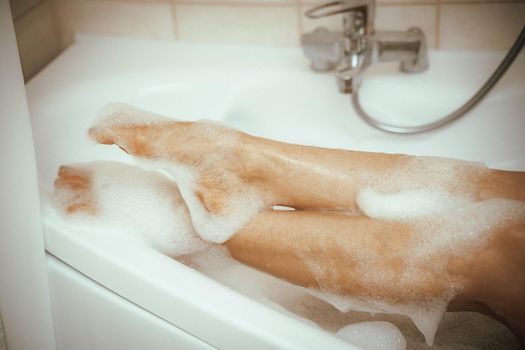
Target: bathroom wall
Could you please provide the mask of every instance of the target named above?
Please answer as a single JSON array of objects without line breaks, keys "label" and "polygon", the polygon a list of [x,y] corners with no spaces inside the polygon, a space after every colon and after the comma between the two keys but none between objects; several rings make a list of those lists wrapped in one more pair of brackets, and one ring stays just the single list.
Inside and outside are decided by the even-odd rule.
[{"label": "bathroom wall", "polygon": [[10,0],[12,14],[14,21],[19,53],[20,55],[24,77],[26,80],[35,74],[54,58],[58,55],[61,49],[59,39],[59,28],[54,5],[51,0]]},{"label": "bathroom wall", "polygon": [[5,338],[5,333],[3,328],[3,324],[1,314],[0,315],[0,350],[7,350],[7,346]]},{"label": "bathroom wall", "polygon": [[[331,28],[340,28],[342,19],[335,17],[319,20],[307,20],[302,14],[308,8],[323,1],[315,0],[11,0],[24,71],[26,80],[47,63],[62,49],[72,43],[75,32],[147,38],[158,40],[177,40],[203,42],[247,43],[292,46],[299,45],[300,34],[321,25]],[[525,22],[525,0],[378,0],[376,28],[381,29],[406,29],[412,26],[419,26],[425,31],[430,47],[444,49],[507,49]]]}]

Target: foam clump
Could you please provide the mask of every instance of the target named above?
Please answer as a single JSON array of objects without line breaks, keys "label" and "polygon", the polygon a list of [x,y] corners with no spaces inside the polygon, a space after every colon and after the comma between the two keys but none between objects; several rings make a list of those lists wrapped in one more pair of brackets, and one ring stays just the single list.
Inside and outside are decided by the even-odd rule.
[{"label": "foam clump", "polygon": [[408,343],[398,328],[392,323],[384,321],[370,321],[368,322],[362,322],[348,325],[338,330],[336,334],[338,337],[355,345],[367,350],[381,350],[385,349],[396,350],[405,350]]},{"label": "foam clump", "polygon": [[174,119],[143,110],[124,103],[109,103],[101,109],[95,118],[92,127],[98,129],[110,128],[114,126],[146,125],[156,123],[162,123],[174,121]]},{"label": "foam clump", "polygon": [[446,310],[448,300],[442,300],[438,299],[430,300],[424,303],[405,304],[381,302],[376,300],[356,298],[344,295],[340,295],[310,288],[304,288],[305,292],[333,306],[340,311],[344,313],[351,311],[355,311],[364,312],[372,314],[391,314],[407,316],[421,333],[425,337],[426,344],[432,345],[441,319]]},{"label": "foam clump", "polygon": [[445,251],[450,255],[460,256],[486,245],[490,240],[492,232],[505,225],[517,224],[525,221],[525,203],[515,200],[496,198],[492,198],[448,210],[436,218],[429,217],[413,225],[420,234],[421,242],[420,246],[414,250],[415,256],[421,257]]},{"label": "foam clump", "polygon": [[[193,230],[187,210],[175,184],[169,179],[160,173],[148,171],[132,166],[114,162],[93,162],[71,166],[89,176],[90,187],[89,194],[96,211],[94,215],[80,214],[65,216],[68,221],[99,230],[108,231],[115,235],[129,239],[143,241],[160,251],[171,256],[177,256],[191,253],[205,249],[209,245],[198,237]],[[71,189],[58,187],[55,191],[54,199],[57,207],[62,210],[68,206],[72,200],[78,200],[77,195],[71,193]]]},{"label": "foam clump", "polygon": [[448,193],[441,191],[429,189],[406,190],[393,193],[380,193],[369,187],[360,191],[356,199],[357,204],[362,211],[369,217],[389,220],[402,219],[408,219],[438,213],[444,210],[461,206],[471,202],[466,197],[454,196]]},{"label": "foam clump", "polygon": [[393,193],[380,193],[369,187],[360,191],[357,196],[356,201],[359,208],[365,215],[375,219],[404,221],[410,223],[415,230],[417,246],[412,249],[413,256],[432,255],[446,249],[448,253],[462,254],[473,248],[480,247],[487,243],[491,232],[504,224],[522,222],[525,218],[525,204],[520,201],[501,198],[493,198],[480,201],[461,195],[453,195],[447,192],[434,189],[404,190]]},{"label": "foam clump", "polygon": [[256,191],[249,188],[236,192],[232,192],[224,206],[223,213],[213,213],[207,210],[197,195],[197,190],[199,178],[199,171],[194,167],[184,165],[174,161],[153,161],[136,157],[135,159],[138,165],[147,169],[160,169],[178,184],[181,194],[191,215],[191,220],[194,228],[201,238],[212,243],[223,243],[229,239],[237,232],[254,216],[265,206],[264,201]]}]

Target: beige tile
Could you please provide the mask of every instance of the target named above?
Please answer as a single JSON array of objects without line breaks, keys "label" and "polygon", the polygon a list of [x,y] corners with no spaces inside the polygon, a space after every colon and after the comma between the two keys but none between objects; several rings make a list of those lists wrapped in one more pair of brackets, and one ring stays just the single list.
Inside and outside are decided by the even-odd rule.
[{"label": "beige tile", "polygon": [[[415,5],[411,6],[378,6],[376,11],[375,30],[406,30],[412,27],[420,27],[425,33],[429,47],[435,47],[436,43],[436,14],[437,8],[433,5]],[[312,30],[319,26],[323,26],[331,30],[342,30],[342,20],[341,16],[334,16],[325,18],[312,20],[303,17],[303,32],[307,32]]]},{"label": "beige tile", "polygon": [[438,0],[377,0],[376,2],[381,5],[382,4],[403,5],[409,5],[428,4],[435,4],[439,2]]},{"label": "beige tile", "polygon": [[178,4],[195,4],[218,5],[242,5],[251,6],[274,5],[298,5],[300,0],[171,0]]},{"label": "beige tile", "polygon": [[92,1],[100,1],[119,2],[137,2],[154,3],[169,3],[174,1],[176,0],[89,0]]},{"label": "beige tile", "polygon": [[82,33],[162,39],[174,39],[174,33],[170,3],[152,2],[136,2],[72,0],[54,0],[54,2],[59,20],[62,44],[64,48],[72,42],[74,33]]},{"label": "beige tile", "polygon": [[481,4],[458,4],[442,5],[441,20],[440,28],[441,47],[445,49],[508,49],[519,33],[522,27],[525,23],[525,4],[506,3],[494,4]]},{"label": "beige tile", "polygon": [[[400,4],[404,5],[415,4],[434,4],[438,2],[438,0],[376,0],[376,3],[381,5],[382,4],[395,4],[399,5]],[[312,5],[317,5],[330,2],[332,2],[335,0],[301,0],[303,5],[314,6]]]},{"label": "beige tile", "polygon": [[10,3],[12,15],[15,20],[17,19],[26,12],[29,11],[40,3],[44,1],[42,0],[9,0]]},{"label": "beige tile", "polygon": [[51,1],[49,0],[43,2],[15,21],[15,29],[19,51],[24,77],[27,80],[35,74],[60,53],[60,45],[56,20]]},{"label": "beige tile", "polygon": [[296,6],[241,6],[219,5],[193,5],[176,3],[176,11],[178,32],[181,40],[207,42],[241,43],[252,44],[287,45],[297,45],[299,36],[298,31],[298,12]]},{"label": "beige tile", "polygon": [[437,19],[436,15],[437,11],[437,6],[431,5],[416,5],[412,6],[379,6],[377,10],[375,26],[377,30],[406,30],[412,27],[420,27],[425,34],[428,46],[432,48],[436,46],[436,23]]},{"label": "beige tile", "polygon": [[498,3],[507,3],[511,2],[514,3],[525,2],[525,0],[441,0],[441,3],[445,4],[450,3]]}]

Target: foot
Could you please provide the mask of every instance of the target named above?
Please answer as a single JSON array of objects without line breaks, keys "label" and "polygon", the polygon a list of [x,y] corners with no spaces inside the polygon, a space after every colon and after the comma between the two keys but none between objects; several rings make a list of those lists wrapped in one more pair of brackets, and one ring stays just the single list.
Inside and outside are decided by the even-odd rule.
[{"label": "foot", "polygon": [[54,197],[56,200],[58,206],[66,213],[71,215],[76,214],[84,214],[92,216],[97,214],[96,202],[91,188],[92,180],[92,171],[86,168],[70,166],[61,166],[59,169],[58,176],[54,183],[55,187],[55,192]]},{"label": "foot", "polygon": [[209,247],[208,243],[200,239],[193,229],[188,210],[183,201],[176,184],[164,175],[143,170],[137,167],[115,162],[93,162],[89,163],[61,167],[55,185],[54,199],[58,209],[72,219],[82,216],[80,224],[87,225],[96,230],[100,230],[106,234],[126,239],[137,240],[147,244],[169,256],[175,257],[196,252]]},{"label": "foot", "polygon": [[229,212],[228,204],[233,198],[253,189],[260,196],[266,196],[263,181],[263,172],[258,165],[257,153],[248,151],[247,135],[212,122],[180,122],[156,116],[134,108],[120,106],[117,111],[110,112],[99,122],[89,130],[90,137],[99,143],[108,145],[115,144],[129,154],[143,160],[159,161],[159,166],[177,167],[174,172],[181,170],[181,165],[191,168],[195,177],[192,182],[194,194],[207,211],[212,214],[225,214]]}]

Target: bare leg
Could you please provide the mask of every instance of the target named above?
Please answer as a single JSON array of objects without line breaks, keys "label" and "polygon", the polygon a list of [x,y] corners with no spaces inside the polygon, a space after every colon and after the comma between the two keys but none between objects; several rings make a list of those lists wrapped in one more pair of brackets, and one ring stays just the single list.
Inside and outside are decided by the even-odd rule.
[{"label": "bare leg", "polygon": [[[525,292],[525,255],[525,224],[511,225],[493,232],[490,244],[462,256],[454,256],[445,252],[426,258],[425,262],[409,260],[418,232],[411,224],[330,213],[299,211],[289,212],[265,211],[260,213],[247,225],[231,239],[225,243],[234,258],[241,262],[296,284],[360,298],[376,300],[394,304],[406,304],[423,302],[434,297],[439,297],[452,290],[454,285],[462,285],[451,305],[452,309],[484,312],[508,324],[518,336],[523,337],[523,322],[525,318],[525,303],[522,297]],[[96,199],[91,191],[91,174],[80,168],[62,166],[55,184],[57,189],[71,194],[69,203],[63,202],[68,213],[97,214]],[[180,200],[174,185],[174,194]]]},{"label": "bare leg", "polygon": [[204,205],[210,212],[219,212],[233,189],[253,187],[264,193],[272,205],[285,205],[299,209],[326,209],[351,211],[356,209],[356,196],[363,187],[369,186],[386,193],[410,189],[434,188],[479,199],[496,197],[525,200],[525,173],[508,172],[488,169],[478,164],[448,159],[328,149],[289,144],[255,137],[239,132],[218,127],[217,132],[203,127],[203,123],[177,122],[165,122],[160,124],[126,125],[90,129],[90,136],[102,144],[116,144],[132,155],[153,159],[175,161],[194,166],[200,170],[201,177],[198,194]]},{"label": "bare leg", "polygon": [[438,298],[454,289],[453,285],[462,285],[449,308],[454,311],[476,311],[485,313],[504,322],[524,341],[525,301],[525,255],[525,223],[511,225],[493,232],[490,244],[461,256],[454,256],[445,252],[417,261],[411,261],[410,258],[417,232],[410,224],[336,214],[300,211],[290,212],[268,211],[261,213],[225,244],[234,258],[246,264],[299,285],[318,288],[369,300],[380,300],[394,304],[406,304],[422,302],[434,297]]}]

